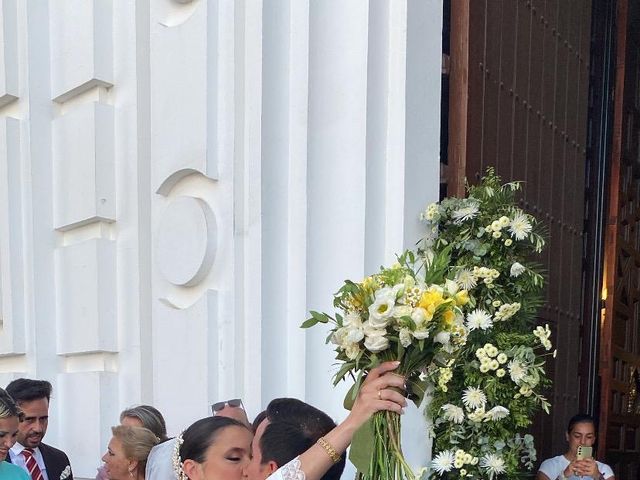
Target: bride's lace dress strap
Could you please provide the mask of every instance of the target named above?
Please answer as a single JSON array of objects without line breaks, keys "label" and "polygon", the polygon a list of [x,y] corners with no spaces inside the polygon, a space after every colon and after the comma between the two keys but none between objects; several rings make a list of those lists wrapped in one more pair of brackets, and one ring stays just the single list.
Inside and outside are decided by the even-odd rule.
[{"label": "bride's lace dress strap", "polygon": [[304,473],[301,469],[301,463],[298,456],[292,460],[279,469],[273,477],[276,479],[280,478],[283,480],[305,480],[306,478]]}]

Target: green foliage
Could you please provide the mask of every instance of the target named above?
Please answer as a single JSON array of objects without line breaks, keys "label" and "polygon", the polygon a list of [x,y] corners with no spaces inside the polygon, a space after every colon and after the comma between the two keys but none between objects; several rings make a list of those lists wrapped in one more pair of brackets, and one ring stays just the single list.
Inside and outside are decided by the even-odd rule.
[{"label": "green foliage", "polygon": [[[427,371],[436,387],[429,412],[434,419],[434,476],[481,478],[513,478],[525,469],[531,469],[536,458],[532,437],[524,434],[536,411],[542,409],[548,412],[549,404],[541,394],[551,384],[544,371],[544,357],[551,348],[548,328],[535,328],[535,313],[542,303],[543,272],[535,260],[544,247],[545,231],[535,218],[517,207],[516,198],[521,183],[513,182],[504,184],[491,168],[478,186],[468,187],[468,195],[465,199],[449,198],[428,206],[422,216],[426,226],[426,233],[417,250],[427,268],[454,280],[469,291],[470,303],[477,309],[467,316],[468,338],[455,359],[447,366],[432,364]],[[484,395],[484,401],[474,405],[472,393],[478,390]]]}]

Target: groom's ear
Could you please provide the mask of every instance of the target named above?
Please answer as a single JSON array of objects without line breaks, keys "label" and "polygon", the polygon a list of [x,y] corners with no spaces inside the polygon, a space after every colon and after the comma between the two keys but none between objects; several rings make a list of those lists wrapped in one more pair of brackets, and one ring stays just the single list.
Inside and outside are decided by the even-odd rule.
[{"label": "groom's ear", "polygon": [[270,475],[272,474],[279,468],[275,461],[271,460],[267,462],[267,469]]}]

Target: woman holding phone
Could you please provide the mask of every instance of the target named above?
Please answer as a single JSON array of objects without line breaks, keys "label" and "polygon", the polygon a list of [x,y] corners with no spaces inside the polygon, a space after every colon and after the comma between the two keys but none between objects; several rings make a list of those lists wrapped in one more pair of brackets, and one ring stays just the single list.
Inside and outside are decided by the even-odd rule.
[{"label": "woman holding phone", "polygon": [[566,439],[568,443],[568,451],[564,454],[546,460],[542,463],[536,476],[536,480],[615,480],[613,470],[607,465],[593,459],[593,446],[596,440],[596,431],[594,418],[586,414],[578,414],[570,419],[566,434]]}]

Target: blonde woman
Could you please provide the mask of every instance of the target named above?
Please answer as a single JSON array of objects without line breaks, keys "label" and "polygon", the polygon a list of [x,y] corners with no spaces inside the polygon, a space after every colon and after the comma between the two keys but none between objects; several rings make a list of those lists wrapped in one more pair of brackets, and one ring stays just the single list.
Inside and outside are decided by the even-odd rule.
[{"label": "blonde woman", "polygon": [[23,469],[12,464],[6,461],[9,450],[15,443],[17,439],[19,421],[21,415],[14,401],[5,390],[0,388],[0,478],[3,480],[30,480],[29,476]]},{"label": "blonde woman", "polygon": [[111,480],[143,480],[145,477],[145,471],[146,461],[150,451],[160,441],[153,432],[143,427],[129,426],[120,425],[112,428],[112,437],[109,443],[107,451],[102,458],[107,476]]}]

